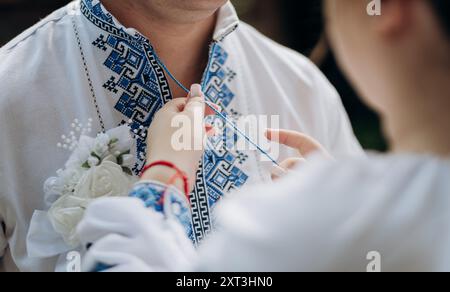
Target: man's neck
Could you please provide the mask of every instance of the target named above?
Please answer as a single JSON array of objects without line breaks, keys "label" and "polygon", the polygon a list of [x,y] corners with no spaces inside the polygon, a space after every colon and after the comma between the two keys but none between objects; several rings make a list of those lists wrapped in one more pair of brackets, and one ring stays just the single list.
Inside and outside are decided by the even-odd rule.
[{"label": "man's neck", "polygon": [[450,81],[447,74],[438,74],[434,75],[430,73],[429,76],[422,75],[423,80],[415,83],[405,82],[410,85],[397,92],[403,95],[403,104],[395,106],[396,110],[392,110],[384,116],[385,127],[391,143],[392,150],[395,152],[402,152],[437,155],[443,157],[450,158],[450,114],[447,112],[450,107]]},{"label": "man's neck", "polygon": [[[155,12],[152,8],[145,5],[146,1],[127,1],[103,0],[102,2],[109,11],[126,27],[131,27],[136,29],[150,40],[158,55],[176,78],[187,87],[189,88],[191,84],[200,82],[204,71],[208,61],[209,46],[211,42],[217,19],[215,12],[207,13],[201,17],[197,14],[190,16],[188,11],[184,18],[185,21],[174,21]],[[171,80],[169,80],[170,87],[172,91],[173,97],[185,97],[186,93]]]}]

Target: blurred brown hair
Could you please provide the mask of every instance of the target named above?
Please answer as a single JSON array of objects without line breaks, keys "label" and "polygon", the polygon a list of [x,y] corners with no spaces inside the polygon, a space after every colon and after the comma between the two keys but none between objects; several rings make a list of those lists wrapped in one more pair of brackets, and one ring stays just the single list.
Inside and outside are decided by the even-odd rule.
[{"label": "blurred brown hair", "polygon": [[448,37],[450,38],[450,1],[448,0],[430,0],[434,10],[439,17],[440,21],[444,27],[445,31],[446,32]]}]

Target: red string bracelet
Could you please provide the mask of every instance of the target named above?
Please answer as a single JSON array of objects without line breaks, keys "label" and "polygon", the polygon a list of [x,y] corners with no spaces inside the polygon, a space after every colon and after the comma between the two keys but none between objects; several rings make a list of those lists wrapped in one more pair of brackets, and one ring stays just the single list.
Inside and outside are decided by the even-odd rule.
[{"label": "red string bracelet", "polygon": [[[177,179],[183,179],[183,178],[179,173],[175,173],[171,178],[168,183],[169,186],[174,184]],[[169,189],[170,188],[166,188],[164,192],[161,197],[161,198],[158,203],[161,205],[164,205],[165,199],[165,197]],[[186,193],[186,198],[189,205],[189,206],[191,205],[190,202],[189,197]]]},{"label": "red string bracelet", "polygon": [[172,163],[167,161],[156,161],[144,167],[141,173],[140,177],[142,178],[143,175],[150,169],[156,166],[163,166],[168,167],[175,170],[176,171],[176,175],[171,179],[169,183],[172,184],[175,178],[180,178],[183,180],[184,188],[184,192],[186,197],[189,203],[189,187],[188,178],[185,172],[184,172]]}]

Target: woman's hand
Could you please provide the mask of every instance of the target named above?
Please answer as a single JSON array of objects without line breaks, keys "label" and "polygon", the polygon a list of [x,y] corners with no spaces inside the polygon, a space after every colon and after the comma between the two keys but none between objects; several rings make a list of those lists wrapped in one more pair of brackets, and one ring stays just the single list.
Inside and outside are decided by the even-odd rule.
[{"label": "woman's hand", "polygon": [[[156,115],[149,129],[148,141],[147,164],[154,162],[164,160],[172,163],[187,174],[191,188],[195,181],[195,177],[204,149],[204,142],[207,130],[204,123],[205,109],[205,101],[200,85],[195,85],[191,86],[191,91],[188,98],[178,98],[171,101],[164,106]],[[142,178],[144,180],[155,180],[168,184],[176,171],[159,165],[146,171]],[[175,185],[182,189],[182,182],[180,181]]]},{"label": "woman's hand", "polygon": [[271,141],[276,142],[294,149],[298,151],[300,157],[295,157],[289,158],[280,163],[280,167],[275,168],[272,173],[272,179],[276,180],[286,174],[290,170],[305,162],[306,161],[304,157],[308,156],[314,153],[318,153],[324,157],[332,160],[332,157],[319,142],[312,138],[306,135],[295,131],[275,129],[268,129],[266,132],[266,137]]}]

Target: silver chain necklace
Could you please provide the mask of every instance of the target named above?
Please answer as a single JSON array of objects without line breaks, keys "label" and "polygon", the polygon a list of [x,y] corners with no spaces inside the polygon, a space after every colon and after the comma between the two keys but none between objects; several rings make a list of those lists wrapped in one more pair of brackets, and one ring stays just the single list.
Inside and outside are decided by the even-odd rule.
[{"label": "silver chain necklace", "polygon": [[74,18],[72,18],[72,24],[75,35],[80,53],[83,65],[91,95],[96,111],[98,119],[102,132],[106,132],[106,130],[103,118],[101,114],[94,88],[92,80],[90,76],[89,70],[87,64],[79,32]]}]

